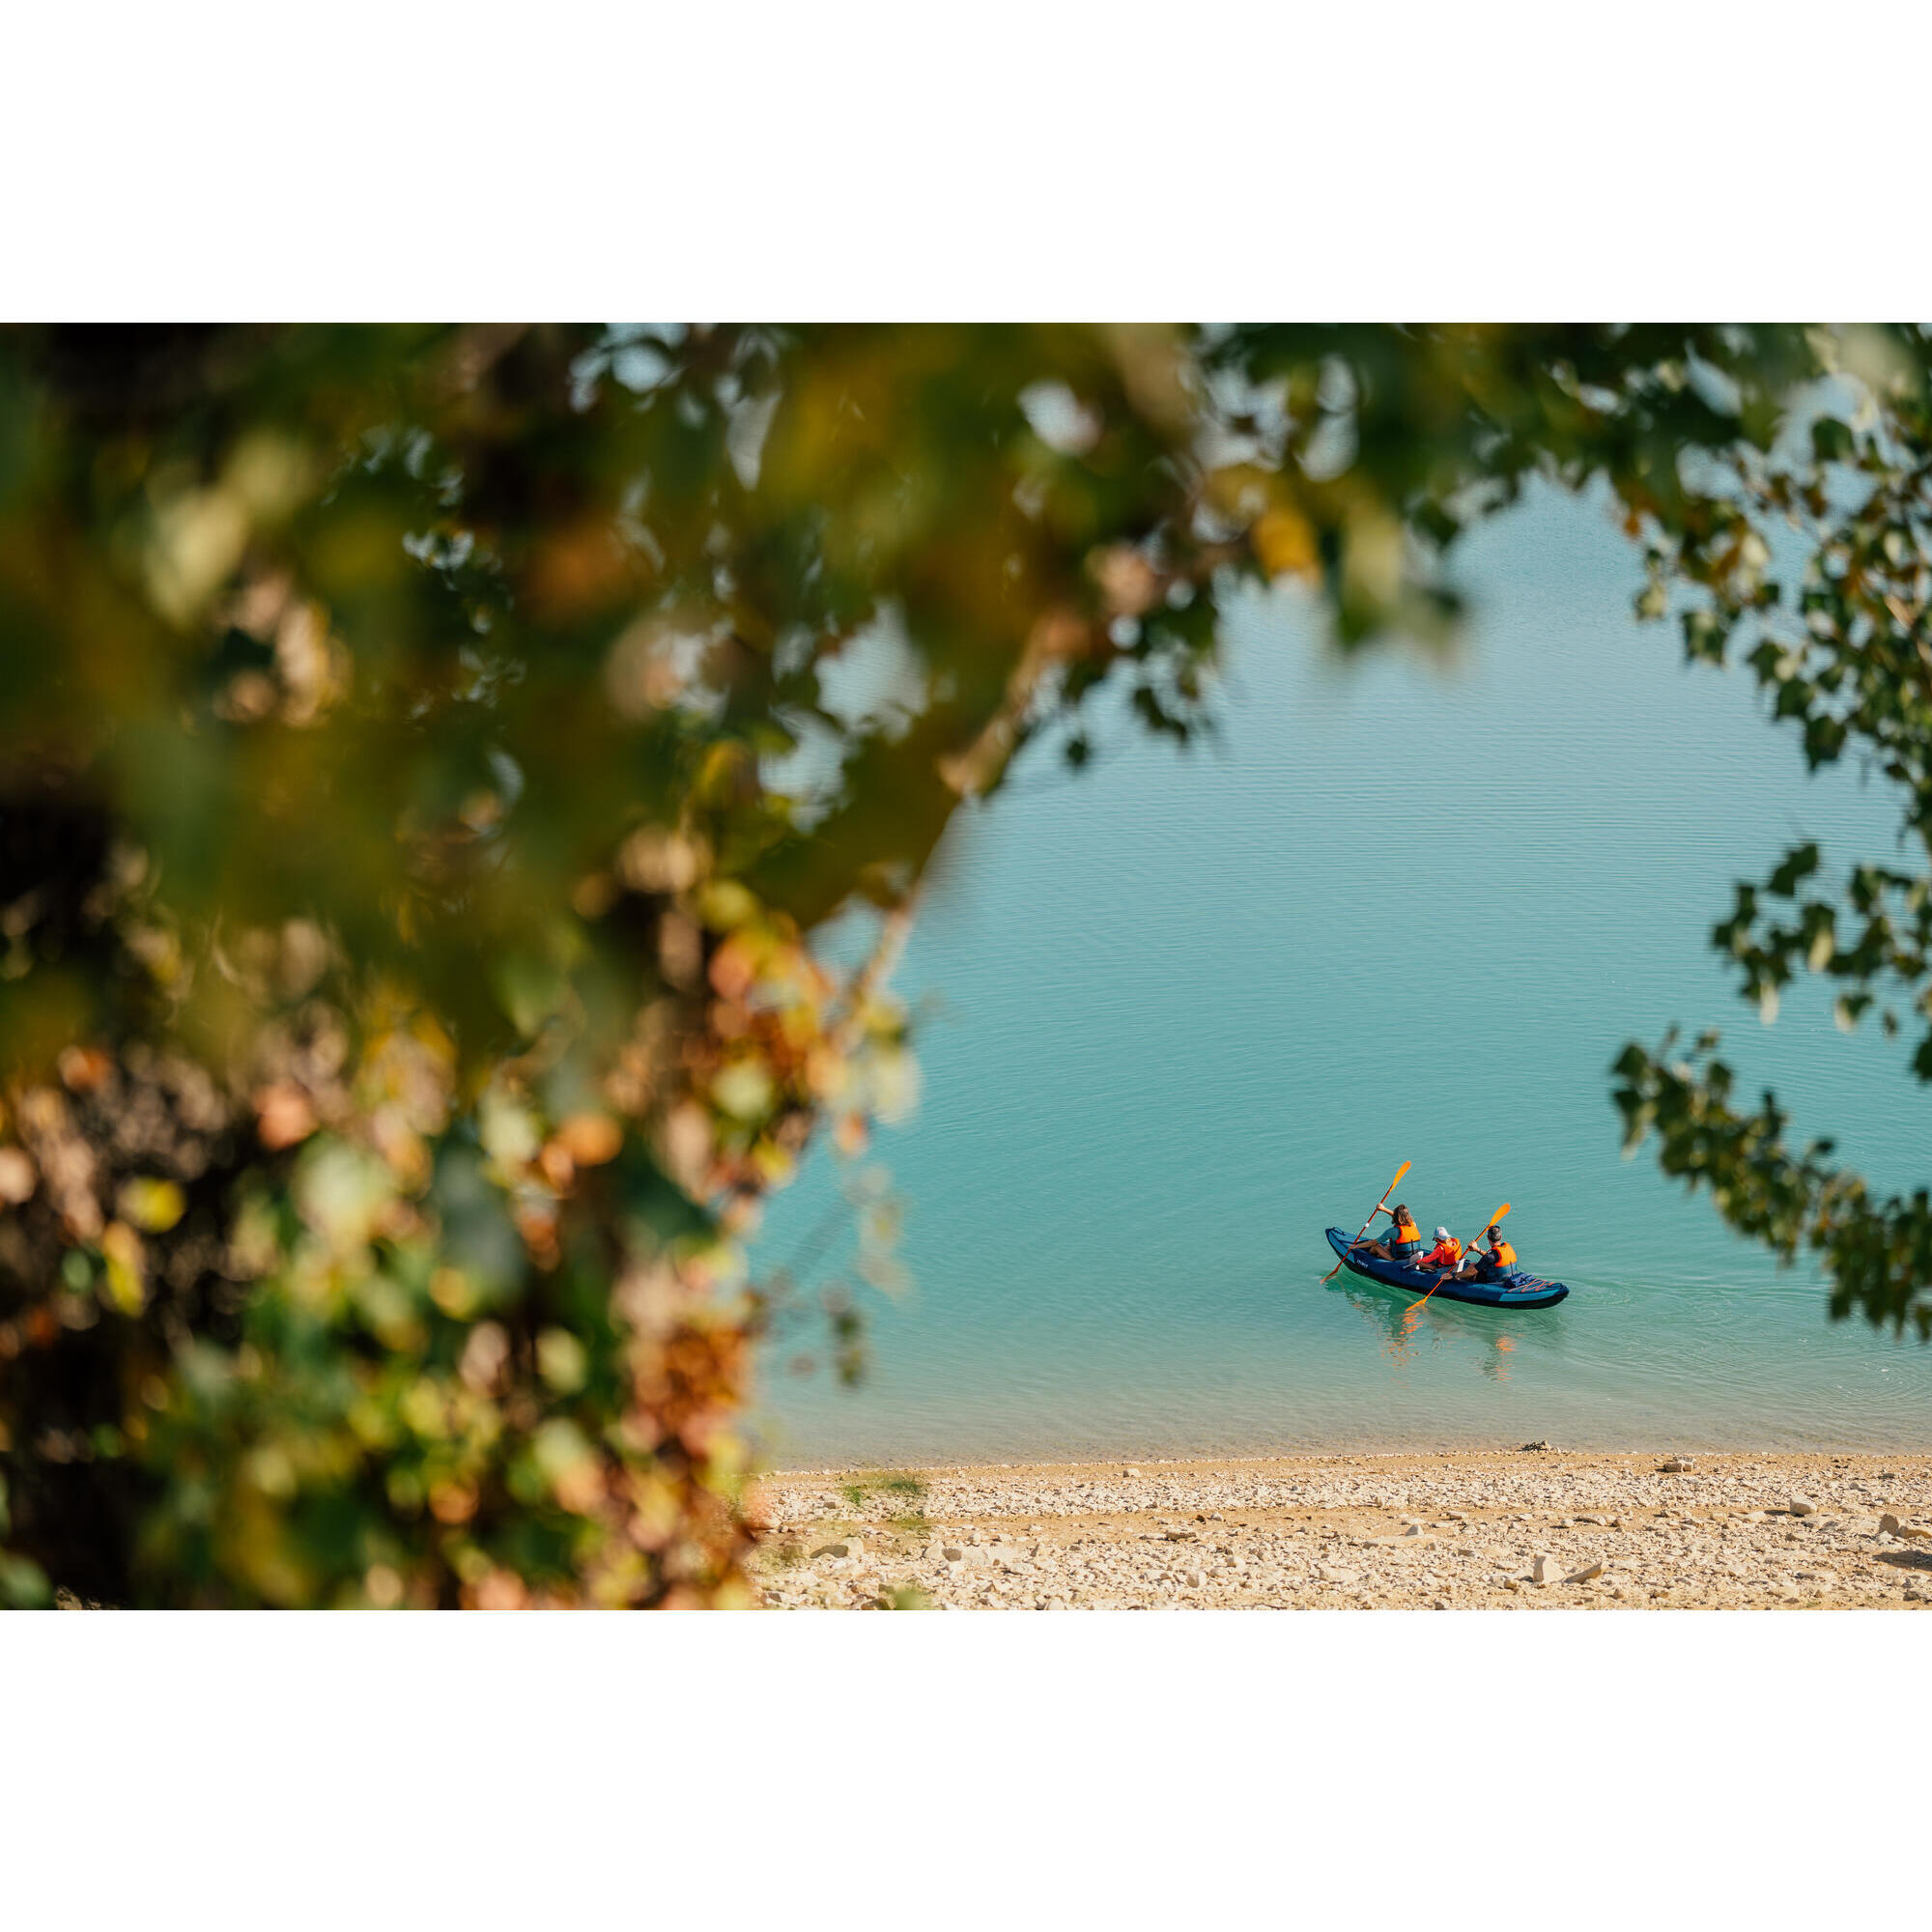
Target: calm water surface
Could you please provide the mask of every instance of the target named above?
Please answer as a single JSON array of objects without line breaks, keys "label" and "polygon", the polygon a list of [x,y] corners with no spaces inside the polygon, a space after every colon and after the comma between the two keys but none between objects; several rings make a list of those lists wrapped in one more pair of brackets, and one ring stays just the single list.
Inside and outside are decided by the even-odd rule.
[{"label": "calm water surface", "polygon": [[[1455,667],[1394,650],[1343,666],[1295,602],[1257,598],[1233,617],[1223,747],[1183,756],[1114,729],[1122,748],[1068,784],[1039,761],[962,829],[897,982],[943,1003],[919,1041],[925,1094],[916,1120],[877,1143],[904,1206],[912,1293],[895,1302],[867,1291],[871,1372],[856,1393],[766,1359],[760,1434],[781,1463],[916,1462],[1553,1440],[1577,1446],[1932,1445],[1932,1351],[1827,1318],[1816,1275],[1778,1269],[1640,1158],[1623,1161],[1607,1066],[1626,1040],[1719,1024],[1747,1093],[1775,1085],[1802,1134],[1830,1133],[1879,1186],[1916,1185],[1932,1166],[1932,1112],[1897,1043],[1834,1032],[1825,999],[1804,988],[1769,1029],[1737,1000],[1706,940],[1738,877],[1761,876],[1795,836],[1821,838],[1828,861],[1890,852],[1895,815],[1850,772],[1808,779],[1791,732],[1765,724],[1746,676],[1682,667],[1674,633],[1630,617],[1636,561],[1599,508],[1548,496],[1480,533],[1463,562],[1475,612]],[[1345,1275],[1324,1288],[1326,1224],[1358,1225],[1401,1160],[1414,1163],[1400,1191],[1423,1223],[1469,1236],[1504,1198],[1523,1264],[1573,1287],[1558,1309],[1507,1316],[1435,1301],[1406,1325],[1406,1298]],[[784,1262],[838,1198],[838,1163],[819,1155],[769,1216],[756,1260]]]}]

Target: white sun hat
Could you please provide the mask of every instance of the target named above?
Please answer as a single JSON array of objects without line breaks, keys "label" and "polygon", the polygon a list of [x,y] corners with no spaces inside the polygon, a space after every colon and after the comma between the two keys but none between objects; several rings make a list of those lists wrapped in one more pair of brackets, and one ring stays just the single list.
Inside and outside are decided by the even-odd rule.
[{"label": "white sun hat", "polygon": [[1446,1227],[1438,1226],[1435,1231],[1437,1238],[1447,1240],[1450,1236],[1449,1232]]}]

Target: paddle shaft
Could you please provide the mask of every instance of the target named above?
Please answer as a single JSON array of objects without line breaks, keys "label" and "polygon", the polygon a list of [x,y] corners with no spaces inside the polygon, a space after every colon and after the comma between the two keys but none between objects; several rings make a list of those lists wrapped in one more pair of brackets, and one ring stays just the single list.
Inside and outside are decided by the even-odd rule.
[{"label": "paddle shaft", "polygon": [[[1424,1306],[1445,1280],[1450,1278],[1460,1270],[1460,1263],[1454,1267],[1444,1270],[1434,1287],[1412,1306],[1412,1311]],[[1505,1218],[1511,1210],[1511,1204],[1505,1202],[1485,1224],[1485,1232]],[[1464,1258],[1473,1251],[1474,1243],[1465,1252]],[[1482,1239],[1480,1234],[1476,1240]]]},{"label": "paddle shaft", "polygon": [[[1359,1241],[1373,1222],[1374,1212],[1380,1211],[1412,1164],[1406,1161],[1399,1169],[1374,1209],[1364,1223],[1355,1239]],[[1322,1278],[1324,1283],[1340,1270],[1344,1263],[1338,1259],[1336,1265]]]}]

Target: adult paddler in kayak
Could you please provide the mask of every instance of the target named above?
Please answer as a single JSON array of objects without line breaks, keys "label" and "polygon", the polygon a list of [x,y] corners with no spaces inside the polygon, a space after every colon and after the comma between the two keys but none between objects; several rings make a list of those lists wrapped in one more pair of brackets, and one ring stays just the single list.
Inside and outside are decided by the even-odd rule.
[{"label": "adult paddler in kayak", "polygon": [[[1493,1278],[1518,1267],[1518,1259],[1515,1249],[1502,1235],[1500,1223],[1492,1223],[1479,1239],[1479,1245],[1459,1261],[1452,1273],[1452,1279]],[[1480,1246],[1480,1238],[1490,1242],[1487,1251]]]},{"label": "adult paddler in kayak", "polygon": [[1422,1253],[1422,1242],[1419,1229],[1406,1206],[1399,1203],[1394,1209],[1379,1207],[1374,1211],[1389,1213],[1393,1224],[1385,1241],[1358,1240],[1350,1246],[1354,1249],[1362,1249],[1386,1261],[1412,1261]]}]

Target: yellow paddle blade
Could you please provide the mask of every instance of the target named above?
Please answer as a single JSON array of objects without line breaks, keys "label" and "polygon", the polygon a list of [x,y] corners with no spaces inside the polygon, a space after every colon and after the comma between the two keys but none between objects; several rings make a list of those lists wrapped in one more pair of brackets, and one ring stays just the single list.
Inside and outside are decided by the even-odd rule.
[{"label": "yellow paddle blade", "polygon": [[[1409,1171],[1412,1163],[1405,1161],[1396,1173],[1378,1205],[1378,1209],[1382,1206],[1406,1174]],[[1339,1271],[1343,1264],[1340,1260],[1322,1278],[1323,1285]],[[1368,1227],[1373,1221],[1373,1209],[1369,1223],[1365,1223],[1357,1237],[1366,1233]]]},{"label": "yellow paddle blade", "polygon": [[[1489,1228],[1506,1217],[1511,1210],[1511,1204],[1506,1202],[1486,1221],[1475,1238],[1480,1240]],[[1473,1248],[1473,1242],[1469,1246]]]}]

